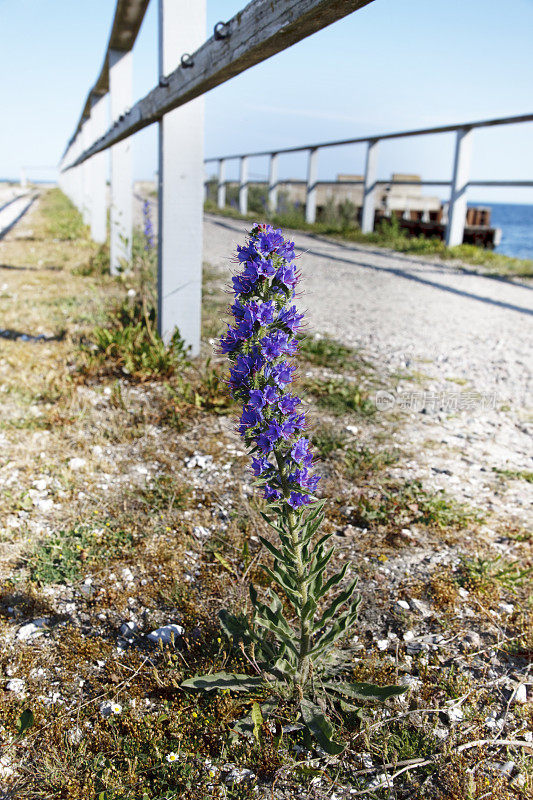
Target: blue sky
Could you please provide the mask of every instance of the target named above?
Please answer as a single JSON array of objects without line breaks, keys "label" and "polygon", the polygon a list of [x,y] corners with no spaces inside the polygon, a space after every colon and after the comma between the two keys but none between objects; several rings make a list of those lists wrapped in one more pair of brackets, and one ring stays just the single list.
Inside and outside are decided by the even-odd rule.
[{"label": "blue sky", "polygon": [[[468,0],[449,0],[429,3],[425,0],[375,0],[370,5],[206,94],[206,156],[311,142],[531,112],[533,108],[533,60],[531,56],[531,32],[533,28],[533,0]],[[114,11],[115,0],[92,0],[91,4],[63,0],[0,0],[0,66],[1,74],[0,177],[18,176],[20,167],[56,165],[77,120],[86,95],[100,69]],[[475,132],[472,177],[480,179],[533,179],[533,128],[532,124]],[[385,143],[380,154],[380,178],[395,171],[420,173],[424,178],[447,179],[451,172],[453,140],[450,134]],[[152,1],[134,51],[134,95],[137,100],[153,86],[157,76],[157,2]],[[353,146],[323,151],[319,158],[319,178],[333,178],[337,172],[360,173],[364,165],[364,146]],[[153,127],[135,135],[135,177],[152,178],[156,165],[156,133]],[[477,190],[471,199],[533,203],[533,190]],[[244,0],[207,0],[209,31],[218,20],[229,18],[244,5]],[[305,155],[295,155],[280,160],[281,176],[304,177]],[[249,165],[252,178],[266,176],[266,160],[256,159]],[[36,178],[47,174],[29,170]]]}]

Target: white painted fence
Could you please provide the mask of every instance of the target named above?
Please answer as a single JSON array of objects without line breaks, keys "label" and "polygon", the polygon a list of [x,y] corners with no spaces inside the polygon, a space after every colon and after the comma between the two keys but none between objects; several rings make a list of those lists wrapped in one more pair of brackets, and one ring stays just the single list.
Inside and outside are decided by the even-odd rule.
[{"label": "white painted fence", "polygon": [[[60,186],[80,210],[96,241],[104,241],[107,207],[105,150],[111,149],[110,224],[111,271],[115,273],[130,260],[132,232],[132,174],[130,136],[156,121],[159,125],[159,202],[158,331],[167,343],[177,326],[194,356],[200,352],[202,237],[202,222],[204,191],[203,138],[203,93],[373,1],[370,0],[253,0],[229,21],[217,23],[212,36],[202,44],[205,28],[205,0],[159,0],[159,85],[131,107],[132,52],[149,0],[117,0],[114,20],[101,72],[87,97],[81,116],[61,161]],[[247,208],[247,158],[241,159],[241,208]],[[224,191],[221,187],[219,202],[224,202]]]},{"label": "white painted fence", "polygon": [[[130,260],[132,233],[132,176],[131,135],[156,121],[159,126],[159,199],[158,330],[167,343],[177,326],[194,356],[200,351],[202,222],[204,190],[203,129],[203,94],[247,69],[364,6],[373,0],[258,0],[253,0],[229,21],[217,23],[212,36],[201,45],[205,24],[205,0],[159,0],[159,84],[132,106],[132,50],[150,0],[117,0],[114,20],[101,72],[87,97],[80,119],[62,159],[60,185],[83,214],[96,241],[105,241],[107,206],[105,151],[111,150],[110,193],[110,261],[113,274]],[[443,133],[456,133],[454,169],[451,181],[421,181],[416,185],[451,186],[447,242],[450,246],[462,242],[468,186],[533,186],[533,181],[472,181],[468,178],[473,131],[479,128],[533,121],[532,114],[435,128],[394,133],[252,153],[206,159],[205,163],[218,161],[218,206],[226,205],[226,164],[229,159],[240,159],[239,206],[241,213],[247,213],[250,158],[269,155],[268,202],[270,210],[276,209],[278,193],[278,156],[283,153],[307,151],[306,221],[315,221],[319,150],[347,144],[367,144],[367,154],[364,187],[362,230],[371,232],[374,222],[375,190],[383,181],[377,180],[379,143],[384,140]]]},{"label": "white painted fence", "polygon": [[533,180],[471,180],[469,176],[474,129],[533,122],[533,114],[502,118],[430,128],[326,142],[264,151],[213,157],[205,159],[205,163],[218,162],[218,206],[222,208],[226,204],[227,162],[238,159],[241,165],[239,184],[239,209],[242,214],[247,214],[247,192],[248,184],[247,171],[243,172],[242,163],[249,165],[249,159],[269,157],[270,161],[267,194],[267,203],[269,212],[275,212],[277,208],[278,172],[278,159],[280,154],[308,151],[308,161],[306,187],[306,204],[305,217],[307,222],[312,223],[316,221],[316,190],[319,185],[332,183],[317,180],[318,153],[322,149],[353,144],[364,144],[367,148],[364,180],[339,181],[337,185],[363,185],[363,202],[361,226],[363,232],[372,232],[374,228],[375,189],[391,182],[377,180],[379,142],[385,140],[449,133],[455,133],[455,153],[451,181],[436,180],[410,181],[395,180],[393,185],[440,186],[450,187],[450,196],[446,237],[446,245],[451,246],[462,244],[466,217],[466,192],[469,187],[533,187]]}]

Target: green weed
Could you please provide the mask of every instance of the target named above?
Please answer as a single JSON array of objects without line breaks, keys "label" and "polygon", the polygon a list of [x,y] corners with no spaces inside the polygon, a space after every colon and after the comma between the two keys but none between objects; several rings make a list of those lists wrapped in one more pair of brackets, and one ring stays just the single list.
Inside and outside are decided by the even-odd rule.
[{"label": "green weed", "polygon": [[517,589],[533,571],[533,567],[529,568],[522,568],[519,561],[505,562],[500,555],[493,558],[485,558],[478,556],[474,558],[462,558],[457,580],[460,585],[475,591],[489,591],[497,583],[512,593],[516,593]]},{"label": "green weed", "polygon": [[323,426],[316,429],[311,438],[312,443],[322,458],[326,458],[330,456],[335,452],[343,447],[345,440],[345,436],[340,432],[329,426]]},{"label": "green weed", "polygon": [[345,472],[351,479],[364,476],[381,471],[385,468],[397,462],[400,457],[398,451],[378,450],[373,450],[364,446],[347,448],[344,458]]},{"label": "green weed", "polygon": [[88,228],[84,225],[83,220],[81,215],[66,195],[63,194],[60,189],[54,188],[47,193],[46,201],[43,205],[42,211],[43,215],[47,220],[47,232],[50,237],[64,241],[71,241],[88,238]]},{"label": "green weed", "polygon": [[513,480],[524,480],[530,483],[533,483],[533,471],[521,470],[502,469],[493,467],[493,472],[503,477]]},{"label": "green weed", "polygon": [[372,526],[391,524],[398,528],[410,524],[420,524],[441,529],[450,528],[461,528],[474,521],[479,522],[481,518],[478,512],[453,500],[442,490],[431,494],[424,490],[420,481],[414,480],[402,484],[382,487],[376,497],[361,497],[358,502],[358,514],[362,521]]},{"label": "green weed", "polygon": [[88,341],[83,346],[86,370],[110,374],[120,373],[130,375],[133,379],[143,380],[169,377],[187,365],[187,348],[180,336],[179,331],[175,331],[168,345],[165,344],[155,329],[155,311],[148,309],[141,297],[132,301],[126,300],[113,312],[109,315],[107,327],[95,327]]},{"label": "green weed", "polygon": [[133,540],[132,534],[121,529],[115,529],[109,523],[101,524],[96,521],[91,524],[86,523],[67,531],[60,531],[37,545],[29,557],[28,564],[31,579],[39,584],[61,583],[77,581],[82,575],[85,568],[90,568],[100,563],[103,558],[108,559],[114,555],[119,556],[131,547]]},{"label": "green weed", "polygon": [[190,497],[191,491],[188,486],[177,486],[172,476],[164,475],[154,479],[148,487],[141,490],[139,494],[140,498],[149,511],[158,511],[173,509],[183,509],[187,507]]},{"label": "green weed", "polygon": [[327,367],[333,369],[347,369],[361,366],[361,362],[358,358],[356,353],[352,348],[348,347],[328,336],[321,336],[305,337],[301,336],[299,340],[299,354],[310,363],[314,365]]},{"label": "green weed", "polygon": [[304,381],[304,389],[313,396],[318,406],[326,409],[336,415],[340,415],[353,413],[363,416],[369,416],[374,414],[376,410],[374,403],[370,400],[367,393],[358,387],[355,383],[339,380],[321,380],[311,379]]}]

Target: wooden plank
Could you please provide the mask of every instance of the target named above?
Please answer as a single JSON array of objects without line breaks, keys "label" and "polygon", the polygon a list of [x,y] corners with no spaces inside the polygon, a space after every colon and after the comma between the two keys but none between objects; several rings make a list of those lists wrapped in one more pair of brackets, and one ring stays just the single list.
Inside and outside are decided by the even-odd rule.
[{"label": "wooden plank", "polygon": [[180,66],[168,75],[162,85],[153,89],[132,108],[127,115],[82,154],[75,163],[79,163],[162,118],[164,114],[184,104],[323,28],[368,4],[374,0],[275,0],[253,0],[228,22],[226,30],[229,35],[221,40],[213,36],[195,52],[189,62],[192,66]]},{"label": "wooden plank", "polygon": [[[107,238],[107,178],[108,160],[105,153],[98,153],[90,161],[92,187],[90,198],[90,227],[92,239],[98,243],[105,243]],[[104,95],[94,101],[91,110],[91,130],[97,137],[99,132],[105,131],[108,121],[108,97]]]},{"label": "wooden plank", "polygon": [[110,86],[109,82],[110,56],[112,50],[126,52],[132,50],[149,4],[150,0],[117,0],[113,22],[109,39],[100,73],[95,83],[87,95],[77,126],[67,146],[67,151],[81,128],[83,121],[89,117],[93,98],[108,93]]},{"label": "wooden plank", "polygon": [[240,161],[239,193],[238,195],[239,199],[239,211],[242,215],[246,215],[248,211],[248,157],[243,157]]},{"label": "wooden plank", "polygon": [[225,162],[222,158],[219,162],[218,177],[217,200],[217,204],[219,208],[224,208],[226,204],[226,181]]},{"label": "wooden plank", "polygon": [[272,213],[276,213],[278,202],[278,154],[273,152],[270,156],[269,167],[268,190],[268,210]]}]

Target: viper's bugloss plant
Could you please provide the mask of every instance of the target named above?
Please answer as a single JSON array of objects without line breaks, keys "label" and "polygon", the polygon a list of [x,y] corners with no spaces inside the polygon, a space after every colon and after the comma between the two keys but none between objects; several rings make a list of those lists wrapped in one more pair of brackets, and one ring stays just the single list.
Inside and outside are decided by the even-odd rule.
[{"label": "viper's bugloss plant", "polygon": [[[314,700],[320,692],[342,693],[351,697],[382,699],[404,691],[403,687],[380,687],[327,680],[334,646],[355,625],[360,598],[354,596],[357,580],[345,581],[349,564],[326,578],[327,568],[335,549],[327,545],[332,533],[319,535],[324,503],[314,496],[319,482],[300,398],[291,389],[296,367],[294,360],[298,350],[297,333],[301,330],[303,317],[294,303],[299,276],[295,262],[294,245],[269,225],[255,224],[245,245],[237,247],[237,258],[242,270],[232,279],[234,299],[231,309],[234,320],[220,340],[220,350],[230,358],[229,387],[234,398],[243,404],[238,429],[250,452],[255,485],[261,488],[268,507],[262,518],[275,530],[279,541],[275,544],[262,535],[258,537],[273,558],[272,567],[263,567],[271,580],[267,602],[263,602],[254,586],[249,587],[253,611],[250,618],[220,612],[221,625],[229,636],[242,645],[259,675],[253,676],[218,673],[184,681],[184,688],[249,690],[268,686],[274,696],[298,701],[303,723],[329,752],[339,752],[344,748],[331,740],[331,726]],[[335,589],[339,593],[327,604],[326,597]]]},{"label": "viper's bugloss plant", "polygon": [[144,248],[147,252],[153,250],[155,246],[155,242],[153,226],[151,214],[151,206],[148,200],[145,200],[143,204],[143,230],[145,243]]}]

